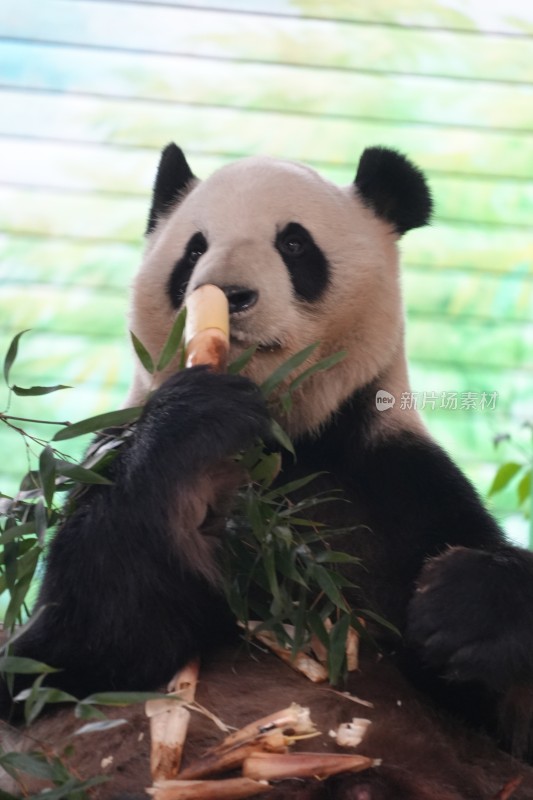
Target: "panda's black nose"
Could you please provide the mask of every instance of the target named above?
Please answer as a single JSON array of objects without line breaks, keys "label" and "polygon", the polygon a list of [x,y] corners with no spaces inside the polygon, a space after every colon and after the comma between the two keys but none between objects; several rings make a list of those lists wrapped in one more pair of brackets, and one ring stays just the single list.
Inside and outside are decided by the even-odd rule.
[{"label": "panda's black nose", "polygon": [[230,314],[246,311],[254,306],[257,302],[259,295],[257,291],[246,287],[234,285],[220,287],[228,299]]}]

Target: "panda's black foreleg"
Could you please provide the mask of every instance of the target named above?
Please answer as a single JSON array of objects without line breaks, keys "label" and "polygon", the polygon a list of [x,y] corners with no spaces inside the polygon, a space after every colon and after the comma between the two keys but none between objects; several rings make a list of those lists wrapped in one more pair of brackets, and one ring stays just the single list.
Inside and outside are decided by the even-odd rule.
[{"label": "panda's black foreleg", "polygon": [[[92,486],[78,498],[77,505],[52,542],[37,606],[43,610],[29,629],[13,646],[13,654],[38,660],[63,670],[48,677],[46,681],[80,697],[95,691],[155,688],[164,682],[191,657],[227,637],[231,622],[219,583],[217,567],[217,539],[201,528],[204,519],[218,503],[221,494],[234,492],[237,482],[230,457],[269,431],[269,416],[259,389],[242,376],[218,375],[202,367],[183,371],[166,381],[148,401],[131,439],[123,444],[111,469],[112,486]],[[21,677],[16,689],[24,685]]]},{"label": "panda's black foreleg", "polygon": [[508,748],[522,755],[533,755],[530,730],[533,719],[533,553],[513,546],[503,544],[493,551],[455,547],[428,561],[421,573],[409,610],[408,634],[410,641],[416,645],[425,663],[448,682],[455,684],[482,684],[492,695],[498,733]]}]

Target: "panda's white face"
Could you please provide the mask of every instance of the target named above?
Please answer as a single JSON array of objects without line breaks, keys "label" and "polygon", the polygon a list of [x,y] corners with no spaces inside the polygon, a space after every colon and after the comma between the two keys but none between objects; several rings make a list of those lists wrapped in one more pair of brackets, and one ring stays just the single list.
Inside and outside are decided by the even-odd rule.
[{"label": "panda's white face", "polygon": [[[403,353],[403,314],[398,278],[397,235],[392,224],[380,218],[361,201],[353,185],[340,189],[306,167],[290,162],[254,157],[224,167],[203,182],[196,182],[169,214],[161,218],[149,238],[145,258],[134,284],[130,327],[156,359],[186,295],[205,282],[219,285],[229,293],[231,316],[231,359],[254,343],[260,347],[244,372],[259,384],[282,362],[311,343],[320,343],[306,366],[343,349],[347,357],[326,373],[319,373],[306,382],[295,397],[289,419],[283,420],[292,435],[318,428],[355,389],[391,371],[405,380]],[[150,388],[156,387],[139,364],[129,402],[142,402]],[[173,364],[157,378],[158,384],[177,367]]]}]

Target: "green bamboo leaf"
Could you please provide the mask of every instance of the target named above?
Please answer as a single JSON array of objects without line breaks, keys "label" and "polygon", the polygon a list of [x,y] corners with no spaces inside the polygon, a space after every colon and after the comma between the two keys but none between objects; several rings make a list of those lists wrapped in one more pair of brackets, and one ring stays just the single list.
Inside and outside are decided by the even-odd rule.
[{"label": "green bamboo leaf", "polygon": [[342,614],[338,621],[334,624],[329,634],[328,659],[328,670],[330,683],[334,685],[338,683],[343,673],[346,659],[346,643],[350,621],[350,613]]},{"label": "green bamboo leaf", "polygon": [[281,426],[275,420],[271,420],[271,432],[275,440],[283,447],[295,457],[295,451],[292,443],[290,439]]},{"label": "green bamboo leaf", "polygon": [[25,572],[22,576],[18,577],[16,585],[9,590],[11,595],[9,604],[4,617],[4,626],[9,629],[13,627],[20,618],[23,605],[29,590],[41,552],[40,548],[34,547],[28,554],[31,558],[30,564],[26,566]]},{"label": "green bamboo leaf", "polygon": [[36,529],[35,522],[31,521],[21,524],[14,524],[8,527],[0,536],[0,545],[4,546],[6,544],[13,541],[19,537],[31,534],[36,534]]},{"label": "green bamboo leaf", "polygon": [[39,544],[43,547],[45,540],[46,532],[50,524],[52,524],[53,516],[49,519],[44,503],[42,498],[39,498],[34,507],[34,515],[35,527]]},{"label": "green bamboo leaf", "polygon": [[[160,372],[167,366],[177,353],[182,342],[186,319],[186,307],[184,307],[181,312],[177,315],[169,335],[166,341],[155,369]],[[146,367],[150,373],[154,370]],[[150,357],[145,349],[144,353]],[[140,344],[139,340],[136,341]]]},{"label": "green bamboo leaf", "polygon": [[266,398],[268,397],[274,389],[286,379],[291,372],[307,360],[317,347],[319,342],[310,345],[297,353],[282,364],[261,384],[261,389]]},{"label": "green bamboo leaf", "polygon": [[66,385],[42,386],[35,386],[27,388],[20,387],[16,385],[10,387],[17,396],[41,396],[65,389],[73,388]]},{"label": "green bamboo leaf", "polygon": [[311,632],[315,635],[325,648],[329,650],[329,634],[324,624],[322,616],[315,610],[309,610],[307,616],[307,623]]},{"label": "green bamboo leaf", "polygon": [[303,477],[303,478],[292,481],[272,491],[266,493],[262,496],[266,500],[270,499],[278,495],[282,495],[287,496],[310,483],[323,473],[317,472]]},{"label": "green bamboo leaf", "polygon": [[[389,622],[384,618],[375,612],[369,609],[357,609],[356,615],[373,621],[386,628],[396,636],[400,638],[402,635],[396,626]],[[354,620],[353,622],[354,627],[359,629],[360,625],[358,626]]]},{"label": "green bamboo leaf", "polygon": [[281,466],[281,455],[278,453],[267,454],[263,453],[261,457],[250,472],[250,476],[252,480],[261,483],[265,486],[269,486],[278,474]]},{"label": "green bamboo leaf", "polygon": [[107,720],[107,715],[97,707],[87,704],[83,705],[80,701],[75,708],[75,717],[82,720]]},{"label": "green bamboo leaf", "polygon": [[519,501],[520,504],[524,503],[531,496],[532,484],[532,471],[530,468],[525,474],[520,481],[517,490]]},{"label": "green bamboo leaf", "polygon": [[347,351],[340,351],[332,355],[321,360],[307,369],[294,379],[289,386],[288,391],[290,393],[294,391],[297,387],[313,374],[318,372],[327,370],[344,359],[347,355]]},{"label": "green bamboo leaf", "polygon": [[144,368],[151,374],[153,374],[155,370],[153,359],[143,344],[131,330],[130,335],[135,352]]},{"label": "green bamboo leaf", "polygon": [[326,595],[334,604],[338,608],[342,609],[348,613],[349,609],[346,604],[344,599],[335,581],[333,580],[332,575],[328,570],[321,566],[315,564],[312,573],[320,587]]},{"label": "green bamboo leaf", "polygon": [[127,720],[123,719],[106,719],[88,723],[75,731],[74,735],[76,736],[89,733],[105,731],[121,726],[127,723]]},{"label": "green bamboo leaf", "polygon": [[53,770],[46,760],[46,757],[41,753],[25,753],[10,752],[0,755],[0,763],[5,770],[13,774],[9,769],[46,780],[53,780]]},{"label": "green bamboo leaf", "polygon": [[[169,696],[156,692],[104,692],[92,694],[80,701],[79,705],[93,704],[120,707],[143,702],[152,699],[160,699],[164,696],[167,700]],[[179,696],[170,697],[177,702],[183,702]]]},{"label": "green bamboo leaf", "polygon": [[361,564],[361,559],[340,551],[332,551],[326,550],[316,555],[316,562],[321,564],[328,563],[340,563]]},{"label": "green bamboo leaf", "polygon": [[53,438],[53,441],[62,441],[90,433],[94,433],[104,429],[109,428],[128,425],[138,419],[142,411],[142,407],[131,407],[98,415],[67,426],[56,433]]},{"label": "green bamboo leaf", "polygon": [[50,445],[46,445],[41,452],[39,459],[39,473],[40,483],[47,508],[51,508],[53,501],[55,491],[56,469],[55,455],[54,451]]},{"label": "green bamboo leaf", "polygon": [[18,354],[18,347],[20,339],[30,329],[26,329],[17,334],[12,340],[9,346],[4,360],[3,369],[3,373],[5,382],[9,387],[9,376],[11,368]]},{"label": "green bamboo leaf", "polygon": [[44,663],[28,658],[12,656],[4,656],[0,658],[0,672],[6,673],[25,674],[40,674],[57,672],[58,670]]},{"label": "green bamboo leaf", "polygon": [[253,345],[244,351],[232,362],[228,365],[227,372],[231,374],[237,374],[243,370],[251,360],[255,354],[257,350],[258,345]]},{"label": "green bamboo leaf", "polygon": [[94,471],[66,461],[58,460],[56,462],[57,474],[70,478],[82,484],[90,484],[113,485],[113,482],[104,476]]},{"label": "green bamboo leaf", "polygon": [[512,480],[518,472],[522,469],[522,465],[514,462],[508,462],[502,465],[501,465],[496,474],[488,493],[489,497],[505,488]]},{"label": "green bamboo leaf", "polygon": [[77,698],[70,694],[55,688],[51,688],[39,686],[37,691],[35,697],[31,698],[32,702],[30,703],[29,712],[25,714],[26,723],[29,725],[37,719],[44,707],[50,704],[67,703],[77,703]]}]

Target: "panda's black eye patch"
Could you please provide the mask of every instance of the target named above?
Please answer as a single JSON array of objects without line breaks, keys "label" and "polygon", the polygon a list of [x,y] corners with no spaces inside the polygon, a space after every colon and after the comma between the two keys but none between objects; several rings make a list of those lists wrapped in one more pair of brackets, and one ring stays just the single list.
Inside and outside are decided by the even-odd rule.
[{"label": "panda's black eye patch", "polygon": [[176,262],[168,283],[168,294],[173,307],[176,309],[180,307],[183,301],[188,284],[194,268],[201,257],[208,250],[208,244],[205,237],[202,233],[198,232],[192,236],[187,245],[183,256]]},{"label": "panda's black eye patch", "polygon": [[300,299],[310,302],[318,300],[327,287],[329,279],[329,265],[324,254],[315,242],[309,231],[299,223],[291,222],[276,234],[275,245],[288,270],[295,293]]}]

